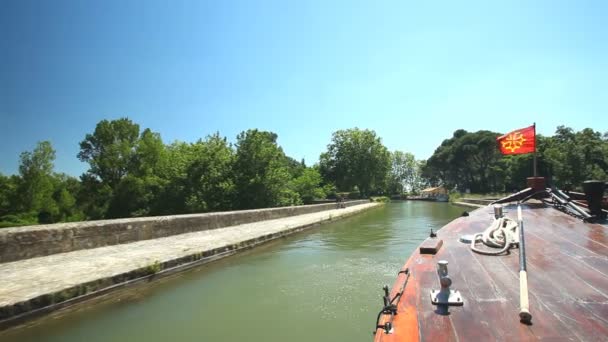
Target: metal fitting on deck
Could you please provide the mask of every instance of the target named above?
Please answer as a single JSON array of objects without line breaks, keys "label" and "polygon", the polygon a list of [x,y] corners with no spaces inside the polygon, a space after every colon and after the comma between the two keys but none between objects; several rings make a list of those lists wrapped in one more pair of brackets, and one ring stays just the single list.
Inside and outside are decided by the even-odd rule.
[{"label": "metal fitting on deck", "polygon": [[493,206],[494,211],[494,215],[495,219],[499,219],[499,218],[503,217],[503,209],[502,205],[498,204],[497,204]]},{"label": "metal fitting on deck", "polygon": [[448,261],[444,260],[440,260],[437,264],[437,273],[439,277],[440,285],[440,290],[430,290],[431,299],[432,303],[436,305],[463,305],[463,300],[460,292],[455,290],[451,290],[450,287],[452,285],[452,281],[448,273]]},{"label": "metal fitting on deck", "polygon": [[444,260],[440,260],[439,262],[438,260],[438,265],[437,272],[440,278],[440,282],[442,290],[446,289],[448,290],[452,283],[451,279],[448,274],[448,270],[447,265],[448,265],[448,261]]}]

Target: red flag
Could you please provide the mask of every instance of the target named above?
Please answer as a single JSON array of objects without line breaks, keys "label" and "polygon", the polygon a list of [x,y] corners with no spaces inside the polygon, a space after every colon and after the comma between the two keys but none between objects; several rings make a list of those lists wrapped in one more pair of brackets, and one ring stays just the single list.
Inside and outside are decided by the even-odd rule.
[{"label": "red flag", "polygon": [[496,139],[499,144],[499,147],[502,154],[510,155],[513,154],[522,154],[531,153],[535,152],[535,125],[533,125],[528,127],[516,130],[501,136]]}]

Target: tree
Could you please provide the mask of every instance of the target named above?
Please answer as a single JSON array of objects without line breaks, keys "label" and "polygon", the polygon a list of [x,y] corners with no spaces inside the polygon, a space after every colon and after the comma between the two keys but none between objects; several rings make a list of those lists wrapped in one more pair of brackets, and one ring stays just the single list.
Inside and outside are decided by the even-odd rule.
[{"label": "tree", "polygon": [[326,194],[324,190],[321,185],[322,181],[322,178],[317,168],[305,168],[298,177],[293,180],[293,186],[294,190],[298,193],[304,204],[309,204],[315,199],[324,198]]},{"label": "tree", "polygon": [[232,208],[235,188],[232,169],[233,168],[235,156],[231,146],[225,137],[221,137],[218,132],[203,141],[199,140],[194,146],[196,151],[192,161],[187,168],[187,174],[186,178],[187,188],[186,206],[190,212],[200,212],[216,210],[227,210]]},{"label": "tree", "polygon": [[307,168],[304,159],[303,159],[299,162],[296,160],[288,156],[285,156],[285,164],[292,178],[295,178],[300,177]]},{"label": "tree", "polygon": [[[429,159],[423,170],[424,177],[432,184],[441,184],[463,190],[467,188],[475,192],[502,191],[514,191],[526,187],[526,178],[533,175],[533,154],[504,156],[499,153],[495,143],[497,133],[485,131],[470,133],[463,130],[457,130],[452,138],[444,140]],[[546,177],[551,185],[562,187],[580,187],[583,181],[590,179],[606,180],[608,176],[608,142],[606,136],[589,128],[576,132],[569,127],[559,126],[552,137],[536,135],[537,163],[538,175]]]},{"label": "tree", "polygon": [[423,175],[433,185],[443,185],[449,188],[457,188],[461,190],[469,189],[474,192],[484,192],[500,190],[504,189],[504,175],[496,176],[499,170],[504,169],[501,156],[496,146],[496,138],[500,134],[488,131],[468,132],[461,129],[455,131],[452,138],[444,140],[427,161],[423,169]]},{"label": "tree", "polygon": [[83,179],[83,186],[82,193],[93,197],[93,199],[83,199],[87,204],[87,216],[99,218],[104,217],[112,218],[134,216],[150,215],[160,210],[159,199],[167,182],[159,176],[165,147],[159,134],[146,129],[140,134],[140,126],[125,117],[114,121],[103,120],[98,123],[93,134],[87,134],[80,144],[81,150],[78,156],[79,160],[90,163],[90,167]]},{"label": "tree", "polygon": [[413,154],[400,151],[395,151],[391,153],[391,168],[389,173],[388,188],[389,194],[401,194],[406,191],[411,191],[414,187],[415,176],[417,171],[417,163]]},{"label": "tree", "polygon": [[233,171],[235,176],[236,196],[235,202],[238,209],[246,209],[298,204],[301,202],[297,193],[290,186],[290,175],[283,150],[276,144],[277,137],[275,133],[254,129],[241,132],[237,137],[235,162]]},{"label": "tree", "polygon": [[426,166],[426,160],[416,160],[415,172],[412,180],[410,192],[414,194],[419,194],[420,191],[428,186],[428,182],[423,176],[423,171]]},{"label": "tree", "polygon": [[106,214],[108,210],[109,204],[112,199],[113,192],[111,187],[107,184],[102,183],[97,177],[90,173],[85,173],[80,176],[80,182],[81,186],[77,196],[77,201],[82,209],[87,219],[96,220],[106,218]]},{"label": "tree", "polygon": [[160,178],[166,180],[166,184],[160,193],[158,198],[159,204],[155,210],[155,214],[179,214],[192,212],[192,208],[186,206],[187,199],[192,190],[191,185],[191,178],[188,171],[195,160],[199,149],[197,144],[191,144],[177,141],[165,147],[164,154],[159,163],[158,174]]},{"label": "tree", "polygon": [[583,181],[591,179],[606,180],[608,173],[608,142],[602,134],[589,128],[576,132],[571,128],[563,126],[559,126],[556,131],[555,135],[547,142],[545,150],[543,152],[551,169],[554,183],[558,186],[580,186]]},{"label": "tree", "polygon": [[343,191],[350,191],[357,188],[364,197],[375,192],[382,192],[390,169],[390,154],[374,131],[355,129],[341,130],[334,132],[327,151],[320,156],[320,170],[324,178],[335,183],[338,188]]},{"label": "tree", "polygon": [[159,133],[153,132],[147,127],[138,138],[133,155],[133,162],[125,177],[120,182],[115,190],[114,198],[109,206],[109,214],[115,217],[143,216],[160,214],[165,205],[161,196],[169,180],[164,178],[160,174],[159,170],[162,164],[162,160],[166,157],[165,147]]},{"label": "tree", "polygon": [[14,175],[9,178],[0,175],[0,215],[1,219],[0,226],[11,226],[40,223],[50,223],[66,221],[80,220],[84,218],[76,203],[75,196],[79,190],[80,184],[75,178],[62,174],[53,174],[55,153],[50,142],[44,141],[38,143],[34,150],[24,152],[20,155],[19,176]]},{"label": "tree", "polygon": [[33,151],[29,151],[23,152],[20,156],[20,163],[19,167],[20,179],[17,192],[17,206],[20,212],[30,212],[34,215],[39,217],[40,223],[49,223],[50,217],[57,213],[57,207],[55,202],[52,197],[54,191],[53,174],[55,151],[52,147],[51,143],[47,141],[42,141],[37,144]]},{"label": "tree", "polygon": [[133,152],[133,165],[130,171],[135,175],[141,177],[155,175],[157,175],[161,160],[164,156],[165,145],[164,145],[159,133],[152,132],[148,127],[141,134],[139,138],[136,142],[135,148]]},{"label": "tree", "polygon": [[85,217],[76,200],[76,197],[80,191],[81,184],[76,178],[63,174],[54,174],[54,191],[52,197],[55,202],[58,210],[53,218],[53,222],[75,221],[79,221],[85,219]]},{"label": "tree", "polygon": [[122,118],[114,121],[103,120],[98,123],[93,134],[87,134],[82,142],[80,142],[80,150],[78,157],[81,161],[90,163],[90,168],[88,172],[99,179],[102,183],[114,188],[127,173],[133,169],[136,156],[136,148],[138,143],[139,133],[139,126],[126,118]]},{"label": "tree", "polygon": [[119,180],[121,181],[113,189],[111,198],[109,202],[107,212],[105,215],[107,218],[138,217],[152,214],[151,209],[156,197],[158,184],[158,177],[139,177],[129,174]]},{"label": "tree", "polygon": [[17,187],[19,183],[19,178],[14,175],[9,177],[4,175],[0,174],[0,217],[10,214],[16,213],[17,207],[16,209]]}]

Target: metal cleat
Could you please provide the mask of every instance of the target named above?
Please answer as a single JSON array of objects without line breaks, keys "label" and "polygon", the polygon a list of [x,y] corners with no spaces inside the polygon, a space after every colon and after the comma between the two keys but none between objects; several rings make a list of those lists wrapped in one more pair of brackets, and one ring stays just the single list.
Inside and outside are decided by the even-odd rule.
[{"label": "metal cleat", "polygon": [[452,281],[448,274],[448,261],[442,260],[438,262],[438,267],[437,272],[439,277],[441,288],[440,290],[431,290],[430,293],[432,304],[437,305],[449,305],[458,306],[463,305],[463,299],[459,291],[450,289]]}]

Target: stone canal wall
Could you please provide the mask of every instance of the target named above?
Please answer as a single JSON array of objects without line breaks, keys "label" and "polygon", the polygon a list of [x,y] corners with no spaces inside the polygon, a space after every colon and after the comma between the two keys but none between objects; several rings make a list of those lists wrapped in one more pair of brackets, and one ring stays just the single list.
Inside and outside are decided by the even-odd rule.
[{"label": "stone canal wall", "polygon": [[[0,263],[0,332],[4,329],[62,308],[66,308],[132,285],[140,284],[183,271],[321,224],[350,216],[383,205],[366,201],[350,202],[347,208],[337,209],[334,203],[332,209],[260,221],[157,238],[84,249],[9,262]],[[287,214],[283,207],[265,215]],[[235,213],[223,213],[225,221]],[[309,206],[303,210],[315,210]]]},{"label": "stone canal wall", "polygon": [[[238,225],[336,209],[336,203],[323,204],[225,212],[122,219],[93,221],[31,226],[0,229],[0,263],[75,251],[159,238]],[[367,200],[344,202],[346,207],[367,203]]]}]

